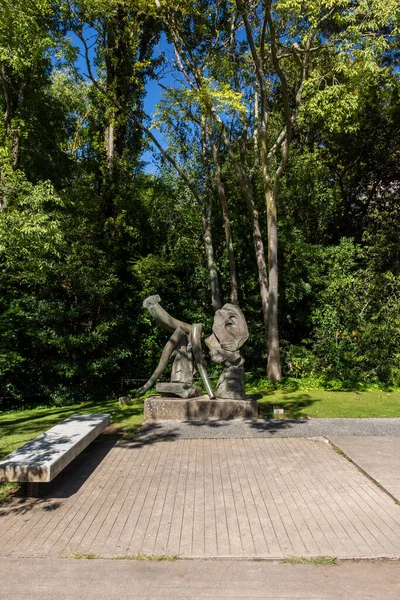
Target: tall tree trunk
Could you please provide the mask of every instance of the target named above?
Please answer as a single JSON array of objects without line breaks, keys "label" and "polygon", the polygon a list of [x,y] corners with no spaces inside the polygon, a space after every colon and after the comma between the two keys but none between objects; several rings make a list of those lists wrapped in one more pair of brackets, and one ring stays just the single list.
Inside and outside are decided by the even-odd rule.
[{"label": "tall tree trunk", "polygon": [[259,214],[255,206],[254,200],[250,187],[242,186],[242,193],[245,198],[248,208],[252,229],[253,240],[257,265],[261,300],[265,333],[268,341],[269,319],[269,289],[267,267],[265,258],[264,245],[262,237],[259,219]]},{"label": "tall tree trunk", "polygon": [[[265,2],[265,13],[263,21],[263,32],[261,36],[259,49],[255,44],[252,28],[249,21],[245,3],[241,0],[236,0],[237,7],[243,19],[260,93],[261,111],[260,138],[260,156],[262,168],[264,190],[266,205],[268,233],[268,266],[269,288],[268,325],[268,361],[267,372],[270,380],[275,381],[281,379],[278,326],[278,247],[276,202],[278,195],[279,181],[286,167],[291,128],[291,119],[288,83],[279,63],[276,34],[272,13],[272,2]],[[268,105],[265,75],[265,32],[269,25],[271,58],[273,66],[281,84],[284,109],[285,125],[281,141],[279,136],[274,146],[279,148],[283,144],[282,160],[275,174],[273,189],[271,182],[269,157],[267,149]],[[257,89],[254,100],[258,104]]]},{"label": "tall tree trunk", "polygon": [[116,187],[119,181],[123,155],[127,142],[127,119],[121,107],[125,105],[129,99],[130,87],[130,81],[133,59],[125,40],[126,32],[126,26],[125,22],[126,14],[122,7],[118,7],[115,16],[104,24],[106,80],[107,93],[113,96],[115,105],[108,108],[107,121],[105,127],[104,136],[106,155],[106,173],[104,179],[104,186],[105,210],[106,216],[115,216],[116,209],[115,201]]},{"label": "tall tree trunk", "polygon": [[216,266],[211,227],[212,217],[212,205],[214,192],[211,180],[211,175],[209,155],[209,149],[207,145],[207,130],[206,119],[203,118],[201,124],[201,147],[204,164],[205,178],[205,186],[207,194],[207,203],[206,207],[200,202],[198,202],[202,212],[202,218],[206,256],[210,279],[211,295],[212,304],[214,311],[218,310],[222,305],[218,278],[218,274]]},{"label": "tall tree trunk", "polygon": [[271,189],[267,191],[267,211],[268,233],[268,257],[269,291],[268,322],[268,362],[267,369],[268,379],[273,382],[278,381],[281,377],[278,324],[278,246],[277,223],[276,197]]},{"label": "tall tree trunk", "polygon": [[212,306],[214,311],[220,309],[222,305],[220,295],[220,291],[213,244],[211,228],[211,203],[210,201],[206,207],[202,207],[202,213],[203,235],[206,256],[208,271],[209,271],[211,292],[211,298]]},{"label": "tall tree trunk", "polygon": [[13,128],[13,122],[18,106],[19,102],[20,86],[13,75],[11,67],[4,61],[1,64],[1,76],[4,99],[4,123],[8,140],[9,141],[11,156],[11,163],[13,170],[19,169],[21,153],[20,133]]},{"label": "tall tree trunk", "polygon": [[107,168],[110,179],[113,180],[115,171],[114,169],[115,159],[114,155],[115,153],[114,130],[114,124],[115,116],[113,111],[109,119],[109,123],[106,125],[105,132],[105,141],[107,161]]},{"label": "tall tree trunk", "polygon": [[212,105],[210,111],[216,121],[221,127],[222,136],[230,158],[234,167],[237,180],[242,194],[247,204],[252,230],[255,253],[259,279],[260,294],[262,307],[264,325],[267,344],[268,342],[268,283],[267,266],[265,256],[264,247],[259,220],[259,215],[254,200],[252,191],[251,182],[246,175],[244,166],[236,156],[230,141],[225,125],[215,109]]},{"label": "tall tree trunk", "polygon": [[276,204],[279,186],[272,188],[267,149],[267,112],[263,105],[260,132],[260,156],[262,169],[267,219],[268,251],[269,301],[268,312],[268,356],[267,371],[268,379],[274,382],[280,380],[281,374],[279,342],[278,319],[278,242],[277,219],[277,206]]},{"label": "tall tree trunk", "polygon": [[229,264],[231,293],[230,295],[231,303],[238,304],[238,284],[236,262],[232,235],[229,214],[229,210],[227,201],[225,187],[221,175],[221,169],[218,148],[212,140],[212,147],[215,170],[215,180],[222,209],[225,235],[226,240]]},{"label": "tall tree trunk", "polygon": [[267,340],[268,340],[268,326],[269,304],[269,288],[268,281],[267,266],[265,258],[264,245],[262,237],[259,219],[259,214],[256,208],[250,183],[240,165],[236,161],[235,168],[241,192],[246,201],[249,213],[252,229],[253,240],[258,271],[260,292],[263,315],[264,326]]}]

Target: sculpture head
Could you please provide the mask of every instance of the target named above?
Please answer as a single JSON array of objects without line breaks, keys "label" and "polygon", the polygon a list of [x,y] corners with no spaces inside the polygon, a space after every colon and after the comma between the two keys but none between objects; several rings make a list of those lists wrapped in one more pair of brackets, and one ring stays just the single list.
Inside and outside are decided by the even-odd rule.
[{"label": "sculpture head", "polygon": [[248,330],[245,318],[240,308],[234,304],[227,303],[220,309],[216,311],[212,331],[214,332],[204,341],[210,350],[212,361],[216,363],[221,363],[227,361],[235,363],[241,360],[239,349],[248,338]]}]

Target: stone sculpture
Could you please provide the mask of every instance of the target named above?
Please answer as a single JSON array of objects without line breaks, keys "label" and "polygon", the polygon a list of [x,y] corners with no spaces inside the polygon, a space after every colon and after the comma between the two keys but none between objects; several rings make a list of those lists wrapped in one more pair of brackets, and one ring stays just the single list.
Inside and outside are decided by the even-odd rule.
[{"label": "stone sculpture", "polygon": [[239,349],[245,342],[248,338],[248,330],[246,321],[242,311],[237,305],[227,303],[220,309],[216,311],[214,319],[213,332],[205,341],[211,353],[211,359],[215,364],[224,364],[224,369],[217,382],[216,393],[217,398],[240,399],[245,399],[244,380],[244,360],[239,351]]},{"label": "stone sculpture", "polygon": [[164,348],[158,365],[153,374],[147,382],[137,393],[137,397],[142,395],[155,384],[166,368],[170,357],[174,359],[172,367],[171,382],[156,383],[156,390],[164,395],[176,395],[182,398],[190,398],[201,396],[202,390],[193,384],[193,379],[195,364],[202,379],[210,399],[216,398],[241,400],[246,398],[244,388],[244,360],[240,353],[239,349],[248,338],[248,331],[245,318],[239,307],[228,303],[216,311],[211,335],[205,341],[211,353],[211,359],[214,363],[223,365],[223,371],[217,383],[216,395],[212,388],[204,364],[201,340],[202,324],[189,324],[174,318],[165,311],[160,304],[161,300],[159,295],[147,297],[143,304],[160,325],[173,333]]},{"label": "stone sculpture", "polygon": [[143,306],[148,309],[153,318],[164,328],[173,333],[164,348],[158,366],[146,384],[135,395],[139,397],[152,387],[165,370],[171,356],[175,356],[172,368],[171,382],[156,384],[156,390],[164,394],[174,394],[186,399],[202,395],[201,388],[193,385],[193,378],[194,370],[193,357],[208,394],[209,398],[215,398],[204,364],[201,342],[202,324],[189,324],[174,318],[165,311],[160,304],[161,300],[158,294],[145,299]]}]

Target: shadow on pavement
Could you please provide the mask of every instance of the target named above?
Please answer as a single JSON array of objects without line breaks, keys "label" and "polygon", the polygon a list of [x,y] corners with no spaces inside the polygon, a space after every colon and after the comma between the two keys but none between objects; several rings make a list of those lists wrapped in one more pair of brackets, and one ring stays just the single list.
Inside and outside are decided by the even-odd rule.
[{"label": "shadow on pavement", "polygon": [[189,425],[193,427],[201,427],[208,426],[206,427],[217,429],[217,428],[226,427],[231,422],[228,420],[224,421],[218,420],[212,419],[214,420],[202,421],[184,421],[185,425]]},{"label": "shadow on pavement", "polygon": [[280,419],[264,419],[254,420],[250,423],[250,427],[255,430],[260,431],[267,431],[272,434],[277,433],[282,430],[291,428],[294,425],[303,424],[303,425],[307,423],[307,419],[289,419],[284,418]]},{"label": "shadow on pavement", "polygon": [[178,428],[170,430],[165,430],[162,425],[156,422],[149,422],[151,423],[146,423],[140,428],[138,432],[133,435],[131,439],[127,438],[122,438],[119,442],[119,446],[134,448],[138,448],[155,443],[168,441],[172,441],[180,437]]}]

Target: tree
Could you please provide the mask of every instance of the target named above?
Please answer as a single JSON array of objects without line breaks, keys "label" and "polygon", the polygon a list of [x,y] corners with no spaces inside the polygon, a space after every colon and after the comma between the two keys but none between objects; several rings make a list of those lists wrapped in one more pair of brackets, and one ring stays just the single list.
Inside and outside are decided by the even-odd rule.
[{"label": "tree", "polygon": [[[203,3],[189,2],[178,3],[175,13],[170,7],[158,1],[157,6],[175,51],[174,75],[178,80],[178,86],[169,89],[169,97],[186,117],[199,127],[207,144],[214,163],[214,177],[223,214],[225,234],[230,266],[231,286],[231,296],[236,302],[238,297],[238,286],[226,191],[221,178],[221,144],[223,151],[228,153],[233,165],[239,186],[247,205],[252,231],[258,274],[265,329],[267,333],[268,308],[268,287],[267,270],[259,215],[254,196],[252,177],[253,168],[248,172],[248,158],[243,150],[247,143],[248,126],[247,111],[242,100],[242,91],[230,90],[225,81],[231,79],[237,82],[240,78],[235,56],[231,66],[225,67],[231,59],[232,24],[226,3],[208,3],[208,9]],[[233,126],[228,129],[226,122],[234,122],[246,120],[245,134],[241,138],[241,151],[236,154],[237,127]],[[171,117],[166,108],[164,114],[170,123]]]},{"label": "tree", "polygon": [[[212,305],[215,311],[221,306],[219,286],[212,242],[209,208],[203,205],[200,196],[193,183],[174,159],[161,145],[144,121],[141,106],[145,78],[150,74],[156,61],[151,58],[151,51],[154,43],[157,38],[158,28],[152,19],[152,15],[141,6],[141,2],[121,2],[106,8],[101,1],[90,7],[89,18],[86,13],[80,14],[72,4],[73,27],[83,45],[89,79],[100,94],[107,107],[107,113],[112,116],[106,127],[106,143],[108,175],[116,176],[115,161],[122,150],[121,141],[123,137],[122,133],[128,121],[134,134],[146,134],[160,151],[162,155],[177,171],[184,181],[202,209],[203,237],[210,277]],[[100,51],[100,78],[96,77],[90,59],[90,46],[85,29],[88,20],[95,31],[106,17],[109,23],[107,32],[102,34],[106,48],[103,55]],[[121,48],[130,49],[122,43],[125,36],[136,51],[125,54]],[[101,60],[102,56],[106,58],[105,63],[106,78],[102,78]],[[129,85],[137,91],[129,100]],[[82,3],[83,12],[87,10],[86,4]],[[125,151],[130,147],[125,140]],[[119,138],[119,144],[114,145]]]},{"label": "tree", "polygon": [[[157,60],[153,58],[153,49],[158,37],[158,28],[151,16],[145,14],[136,7],[123,2],[109,3],[83,1],[69,4],[69,26],[79,38],[82,44],[90,79],[94,80],[93,71],[96,66],[98,79],[92,93],[93,104],[97,105],[98,113],[96,117],[97,128],[101,122],[99,146],[104,163],[103,168],[103,199],[105,207],[105,213],[108,218],[115,218],[118,213],[117,201],[121,180],[139,172],[141,167],[138,158],[143,147],[142,131],[132,124],[132,117],[139,122],[143,119],[143,102],[146,80],[152,77]],[[90,55],[94,49],[94,59]]]},{"label": "tree", "polygon": [[[230,302],[237,304],[239,295],[237,271],[227,195],[227,189],[223,181],[221,149],[221,137],[216,130],[211,119],[194,103],[181,92],[166,88],[157,112],[157,122],[166,136],[169,143],[168,152],[186,173],[191,172],[202,198],[200,206],[203,216],[203,226],[211,239],[212,207],[216,196],[219,200],[222,214],[223,224],[229,267]],[[214,252],[208,258],[209,268],[217,275]],[[221,299],[213,303],[214,310],[221,308]]]},{"label": "tree", "polygon": [[21,153],[21,135],[24,124],[21,118],[21,108],[29,95],[29,90],[32,84],[37,84],[36,78],[47,73],[50,57],[50,49],[55,47],[57,42],[57,26],[51,1],[43,0],[33,3],[22,0],[13,1],[3,0],[0,5],[0,76],[2,85],[3,117],[4,130],[3,135],[7,138],[10,159],[13,169],[17,169],[20,165]]},{"label": "tree", "polygon": [[[268,377],[274,381],[280,379],[279,336],[278,336],[278,216],[276,215],[280,184],[288,165],[289,149],[293,138],[293,129],[302,113],[315,114],[317,110],[324,111],[325,118],[336,120],[350,98],[344,94],[340,81],[350,70],[358,75],[379,67],[377,58],[389,47],[389,38],[395,23],[396,2],[383,3],[381,0],[353,3],[344,0],[331,1],[327,6],[313,0],[300,3],[293,0],[275,2],[267,0],[251,2],[178,2],[175,10],[159,0],[156,4],[165,22],[177,55],[177,66],[187,82],[188,92],[210,113],[220,127],[227,151],[237,172],[238,181],[252,216],[256,255],[259,263],[260,286],[268,336]],[[263,243],[251,190],[251,174],[255,166],[248,173],[248,158],[255,149],[247,144],[251,130],[256,140],[255,148],[259,152],[268,229],[268,294],[262,291],[267,284],[266,273],[263,272]],[[333,97],[337,102],[331,107]]]}]

